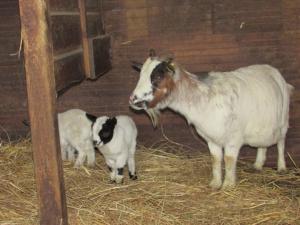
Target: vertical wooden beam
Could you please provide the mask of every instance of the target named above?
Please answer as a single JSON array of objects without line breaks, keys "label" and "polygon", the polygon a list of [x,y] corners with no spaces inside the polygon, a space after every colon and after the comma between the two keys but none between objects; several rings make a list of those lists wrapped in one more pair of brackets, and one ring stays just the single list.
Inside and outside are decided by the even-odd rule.
[{"label": "vertical wooden beam", "polygon": [[87,78],[94,78],[94,71],[93,66],[90,59],[91,58],[89,54],[89,43],[87,31],[87,22],[86,9],[85,0],[78,0],[79,9],[80,15],[81,35],[82,37],[83,55],[84,66],[85,74]]},{"label": "vertical wooden beam", "polygon": [[56,97],[54,75],[53,49],[51,35],[49,28],[48,19],[47,0],[35,0],[31,1],[23,0],[19,0],[22,31],[22,35],[24,46],[26,76],[29,112],[31,126],[32,144],[37,191],[40,209],[40,225],[67,225],[67,215],[62,166],[61,163],[58,134],[56,108]]}]

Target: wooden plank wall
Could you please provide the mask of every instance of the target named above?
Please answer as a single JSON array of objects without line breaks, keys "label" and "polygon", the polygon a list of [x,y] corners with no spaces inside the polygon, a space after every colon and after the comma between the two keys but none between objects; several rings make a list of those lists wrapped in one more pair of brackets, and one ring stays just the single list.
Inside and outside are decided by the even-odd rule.
[{"label": "wooden plank wall", "polygon": [[[113,70],[96,81],[86,81],[66,92],[59,100],[59,110],[63,110],[74,107],[78,107],[98,115],[128,114],[133,116],[139,127],[139,143],[152,144],[162,139],[162,131],[158,129],[154,131],[146,115],[133,113],[128,107],[128,98],[138,79],[138,75],[130,67],[129,60],[144,60],[148,53],[148,48],[156,48],[159,53],[173,53],[179,62],[190,71],[195,72],[214,70],[224,71],[256,63],[268,63],[280,69],[288,81],[295,86],[299,88],[300,58],[300,35],[299,0],[230,0],[212,0],[203,0],[199,1],[189,0],[103,0],[103,8],[105,13],[104,22],[105,31],[112,35]],[[204,144],[186,124],[184,120],[179,116],[167,111],[163,115],[163,125],[165,134],[173,140],[195,147],[201,145],[200,149],[208,150]],[[292,157],[300,164],[300,152],[296,150],[299,143],[300,127],[300,113],[299,100],[300,92],[296,89],[292,98],[291,115],[291,128],[288,135],[287,148]],[[272,162],[276,161],[276,152],[269,153]],[[242,151],[245,157],[253,157],[255,151],[249,153]],[[13,131],[12,123],[8,130]]]},{"label": "wooden plank wall", "polygon": [[20,43],[20,28],[19,13],[18,0],[1,0],[0,3],[0,100],[0,137],[15,139],[17,137],[26,135],[27,130],[24,127],[22,120],[28,117],[27,108],[27,100],[26,89],[23,60],[16,55],[9,56],[18,51]]}]

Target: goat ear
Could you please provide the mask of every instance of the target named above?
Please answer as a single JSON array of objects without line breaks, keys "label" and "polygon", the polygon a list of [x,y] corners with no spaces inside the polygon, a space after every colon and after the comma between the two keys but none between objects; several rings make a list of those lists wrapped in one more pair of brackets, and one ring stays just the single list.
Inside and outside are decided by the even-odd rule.
[{"label": "goat ear", "polygon": [[154,49],[150,49],[149,52],[149,57],[154,58],[152,57],[156,57],[156,53]]},{"label": "goat ear", "polygon": [[93,123],[96,122],[97,118],[96,116],[86,113],[86,117]]},{"label": "goat ear", "polygon": [[143,64],[135,61],[131,61],[131,64],[132,68],[138,72],[140,72]]},{"label": "goat ear", "polygon": [[167,64],[171,64],[173,62],[174,58],[172,57],[168,57],[168,59],[167,57],[165,61],[167,62]]},{"label": "goat ear", "polygon": [[117,121],[116,117],[112,117],[112,118],[107,119],[104,125],[102,126],[106,128],[104,129],[108,129],[113,130],[114,129],[117,122]]},{"label": "goat ear", "polygon": [[116,117],[114,117],[109,120],[112,122],[110,122],[113,127],[115,127],[116,123],[117,125],[117,121]]}]

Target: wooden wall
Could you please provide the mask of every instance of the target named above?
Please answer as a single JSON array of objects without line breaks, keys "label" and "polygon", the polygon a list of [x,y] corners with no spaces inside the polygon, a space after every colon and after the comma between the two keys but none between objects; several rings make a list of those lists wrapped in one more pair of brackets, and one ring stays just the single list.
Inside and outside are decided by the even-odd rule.
[{"label": "wooden wall", "polygon": [[[140,143],[153,144],[162,138],[162,131],[158,129],[154,131],[149,120],[145,114],[138,114],[131,111],[128,107],[128,98],[138,79],[138,75],[130,67],[129,60],[136,60],[143,61],[147,56],[149,48],[155,48],[160,53],[173,53],[178,61],[187,69],[192,72],[197,72],[215,70],[225,71],[256,63],[268,63],[280,69],[286,79],[296,87],[292,100],[290,126],[287,143],[287,150],[296,162],[300,165],[300,153],[297,149],[300,139],[300,93],[297,88],[300,84],[299,74],[300,70],[300,20],[299,16],[300,0],[233,0],[229,1],[213,0],[184,0],[103,0],[103,8],[105,13],[104,22],[105,31],[112,35],[113,70],[96,81],[86,81],[66,92],[59,100],[59,111],[75,107],[81,108],[98,115],[128,114],[133,116],[138,125]],[[7,67],[11,74],[4,74],[1,69],[0,85],[6,88],[0,90],[0,96],[6,96],[4,102],[0,102],[0,123],[9,133],[24,134],[26,128],[22,126],[20,121],[27,116],[24,101],[24,83],[20,71],[13,75],[12,67]],[[184,144],[206,150],[206,146],[186,124],[181,117],[166,110],[162,117],[165,134],[171,139]],[[277,154],[270,152],[271,161],[275,163]],[[248,152],[242,151],[245,157],[254,155],[255,151]],[[20,83],[18,90],[14,90],[13,85],[16,81]],[[18,2],[13,0],[4,0],[8,6],[10,2]],[[18,35],[12,34],[14,39],[18,42]],[[0,2],[1,10],[6,5]],[[7,59],[1,53],[1,59]],[[13,52],[18,47],[14,45]],[[17,27],[15,22],[11,26]],[[19,71],[21,67],[16,64]],[[5,77],[9,77],[9,82]]]},{"label": "wooden wall", "polygon": [[19,13],[18,0],[1,0],[0,3],[0,137],[3,138],[3,137],[7,138],[8,136],[12,139],[26,134],[26,130],[22,122],[23,118],[27,118],[27,102],[25,82],[24,67],[22,57],[22,55],[20,60],[17,55],[9,55],[18,52],[20,41],[20,28]]}]

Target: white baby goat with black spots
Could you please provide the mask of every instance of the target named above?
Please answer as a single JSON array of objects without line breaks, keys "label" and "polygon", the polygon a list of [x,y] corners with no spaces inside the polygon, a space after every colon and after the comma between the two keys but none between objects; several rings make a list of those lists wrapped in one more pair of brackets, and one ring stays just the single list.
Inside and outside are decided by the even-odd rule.
[{"label": "white baby goat with black spots", "polygon": [[[75,167],[81,167],[87,158],[87,166],[94,166],[95,162],[95,152],[93,144],[92,135],[92,122],[88,117],[95,117],[82,110],[78,109],[72,109],[65,112],[58,114],[58,121],[60,141],[61,149],[62,159],[65,160],[75,161]],[[76,152],[78,152],[76,162],[75,160]]]},{"label": "white baby goat with black spots", "polygon": [[[278,70],[268,65],[256,65],[245,67],[229,72],[209,72],[204,76],[198,77],[188,72],[182,68],[170,58],[157,57],[152,49],[149,57],[143,65],[135,63],[133,67],[140,71],[140,77],[136,87],[130,98],[130,105],[137,110],[146,110],[155,124],[160,110],[168,107],[184,116],[187,120],[207,142],[212,158],[213,176],[210,186],[214,188],[220,188],[223,182],[223,188],[234,186],[236,182],[236,164],[240,149],[244,144],[259,148],[254,166],[260,170],[265,162],[267,147],[277,144],[278,152],[278,172],[286,169],[284,154],[285,139],[288,128],[290,94],[293,87],[285,81]],[[222,172],[223,150],[224,148],[225,178],[222,183]]]},{"label": "white baby goat with black spots", "polygon": [[108,166],[110,170],[110,176],[111,180],[117,183],[121,183],[123,180],[123,171],[124,167],[128,162],[129,177],[133,180],[137,179],[135,168],[135,153],[136,147],[137,129],[135,124],[133,120],[129,117],[124,115],[114,117],[110,118],[106,116],[98,117],[100,118],[91,118],[95,124],[92,125],[93,133],[93,139],[94,145],[103,155]]}]

